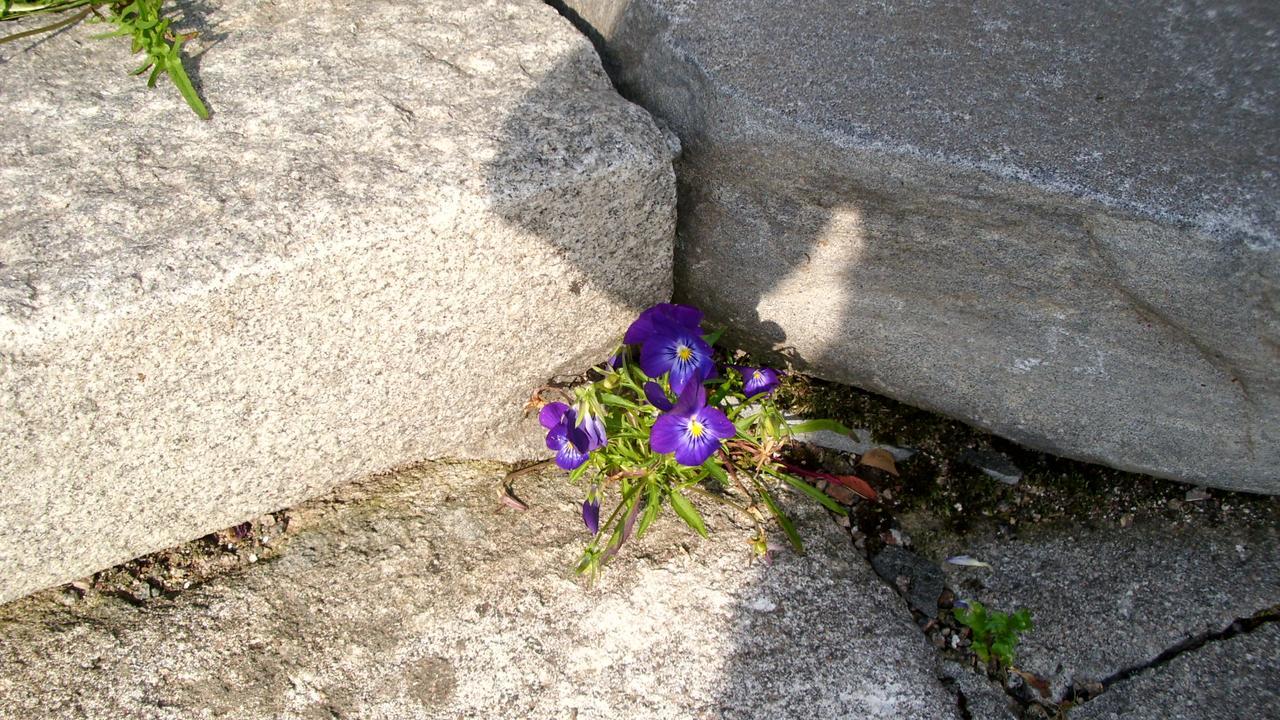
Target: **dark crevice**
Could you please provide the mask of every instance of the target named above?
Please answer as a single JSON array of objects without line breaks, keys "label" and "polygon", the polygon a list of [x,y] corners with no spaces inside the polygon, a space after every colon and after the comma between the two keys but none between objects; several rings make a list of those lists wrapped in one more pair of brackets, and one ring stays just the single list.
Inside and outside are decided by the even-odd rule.
[{"label": "dark crevice", "polygon": [[[927,629],[931,621],[913,607],[901,589],[891,579],[883,577],[874,570],[871,574],[898,596],[922,633],[927,636]],[[963,720],[973,720],[967,697],[957,681],[951,677],[940,676],[938,679],[944,688],[955,697],[959,714]],[[859,545],[857,535],[859,528],[854,515],[851,511],[848,517],[850,522],[848,527],[841,526],[849,536],[855,551],[871,566],[875,548],[878,544],[864,542]],[[1019,707],[1025,711],[1029,704],[1012,692],[1005,685],[999,684],[1000,689]],[[892,523],[892,518],[886,513],[876,513],[878,523]],[[828,513],[833,521],[839,523],[840,518],[833,513]],[[942,591],[944,595],[951,593],[951,588],[947,587]],[[938,652],[940,661],[943,656]]]},{"label": "dark crevice", "polygon": [[616,67],[611,67],[611,62],[605,48],[605,39],[596,28],[589,23],[575,10],[567,6],[563,0],[542,0],[546,4],[555,10],[568,21],[592,43],[601,59],[604,69],[617,90],[618,83],[615,79],[615,73]]},{"label": "dark crevice", "polygon": [[951,678],[945,677],[940,677],[939,679],[944,688],[955,697],[958,712],[963,720],[973,720],[972,715],[968,707],[968,700],[963,690],[957,681]]},{"label": "dark crevice", "polygon": [[[1280,621],[1280,603],[1245,618],[1238,618],[1221,630],[1201,634],[1187,639],[1167,649],[1149,661],[1122,669],[1101,680],[1102,692],[1106,692],[1113,685],[1167,664],[1183,654],[1194,652],[1208,644],[1228,640],[1240,635],[1249,633],[1265,625]],[[1066,700],[1077,705],[1097,696],[1076,696],[1069,694]]]}]

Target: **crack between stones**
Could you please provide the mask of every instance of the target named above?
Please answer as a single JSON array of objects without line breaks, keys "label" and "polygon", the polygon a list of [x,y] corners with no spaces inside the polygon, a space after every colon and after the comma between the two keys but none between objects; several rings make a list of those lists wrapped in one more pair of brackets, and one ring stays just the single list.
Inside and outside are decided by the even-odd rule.
[{"label": "crack between stones", "polygon": [[941,677],[939,679],[944,688],[955,697],[957,709],[962,719],[963,720],[973,720],[972,714],[968,707],[968,702],[967,697],[957,681],[951,678]]},{"label": "crack between stones", "polygon": [[1161,667],[1183,655],[1195,652],[1209,644],[1224,641],[1253,632],[1259,628],[1272,623],[1280,622],[1280,603],[1246,617],[1237,618],[1220,630],[1203,633],[1187,639],[1170,647],[1146,662],[1124,668],[1113,673],[1100,681],[1102,693],[1087,697],[1079,697],[1070,692],[1063,702],[1069,702],[1076,706],[1100,696],[1116,684]]},{"label": "crack between stones", "polygon": [[[1280,623],[1280,602],[1246,617],[1237,618],[1219,630],[1202,633],[1171,646],[1148,661],[1118,670],[1100,681],[1102,691],[1087,696],[1079,692],[1074,684],[1060,702],[1037,703],[1043,708],[1056,708],[1060,714],[1068,707],[1077,707],[1105,693],[1115,684],[1161,667],[1183,655],[1197,651],[1209,644],[1228,640],[1249,633],[1271,623]],[[955,698],[958,711],[963,720],[973,720],[966,695],[954,679],[940,675],[938,682]],[[871,565],[871,552],[869,547],[859,548],[856,542],[855,527],[850,516],[850,525],[846,527],[840,524],[835,513],[829,513],[831,518],[848,536],[855,552]],[[910,603],[895,584],[873,571],[873,575],[894,593],[906,607],[908,613],[913,612]],[[998,687],[1024,713],[1031,707],[1001,683]],[[917,625],[917,629],[924,633],[924,629]]]},{"label": "crack between stones", "polygon": [[[968,705],[968,698],[956,680],[940,674],[935,680],[955,699],[957,710],[962,720],[974,720]],[[830,519],[847,534],[853,550],[871,567],[871,552],[869,547],[858,548],[854,533],[855,529],[852,516],[849,516],[850,524],[847,528],[838,522],[839,518],[834,513],[828,512]],[[871,574],[882,584],[891,590],[900,600],[918,631],[924,636],[925,632],[915,621],[911,604],[894,583],[883,577],[873,568]],[[1000,690],[1021,708],[1024,704],[1001,685]],[[934,647],[934,653],[941,661],[942,655]]]}]

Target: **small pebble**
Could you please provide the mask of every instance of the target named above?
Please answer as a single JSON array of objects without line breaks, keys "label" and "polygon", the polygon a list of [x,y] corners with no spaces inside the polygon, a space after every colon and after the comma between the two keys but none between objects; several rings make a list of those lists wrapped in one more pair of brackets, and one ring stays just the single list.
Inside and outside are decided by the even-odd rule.
[{"label": "small pebble", "polygon": [[253,553],[249,553],[248,558],[247,558],[249,563],[256,563],[258,559],[257,555]]},{"label": "small pebble", "polygon": [[1197,502],[1209,499],[1212,497],[1204,488],[1196,487],[1186,492],[1185,497],[1186,502]]}]

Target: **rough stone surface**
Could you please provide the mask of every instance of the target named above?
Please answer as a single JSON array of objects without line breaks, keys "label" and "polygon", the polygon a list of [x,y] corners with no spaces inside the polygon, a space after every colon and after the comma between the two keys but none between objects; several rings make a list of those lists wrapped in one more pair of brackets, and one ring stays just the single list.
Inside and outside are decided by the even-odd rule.
[{"label": "rough stone surface", "polygon": [[1219,3],[1043,4],[908,2],[854,4],[833,0],[796,5],[765,0],[565,0],[604,51],[606,65],[620,90],[664,120],[682,139],[676,293],[735,329],[747,348],[780,352],[803,369],[966,420],[1039,449],[1146,473],[1228,488],[1280,494],[1280,236],[1278,229],[1280,150],[1280,48],[1274,40],[1280,5],[1264,0]]},{"label": "rough stone surface", "polygon": [[326,3],[231,1],[181,4],[184,29],[199,29],[189,66],[215,116],[199,122],[168,83],[153,91],[126,72],[136,64],[125,42],[90,39],[94,26],[0,47],[7,139],[0,156],[0,601],[298,502],[342,481],[431,456],[515,459],[540,453],[538,427],[520,414],[530,392],[554,373],[576,373],[606,355],[635,311],[670,295],[675,188],[667,142],[646,113],[615,94],[588,40],[537,0]]},{"label": "rough stone surface", "polygon": [[953,692],[964,698],[965,711],[969,720],[1016,720],[1019,716],[1014,711],[1017,706],[1001,687],[992,683],[979,674],[954,662],[943,663],[943,675],[954,682]]},{"label": "rough stone surface", "polygon": [[1194,652],[1174,658],[1167,664],[1115,685],[1104,694],[1072,710],[1068,716],[1073,720],[1228,720],[1275,717],[1280,708],[1280,625],[1273,623],[1260,627],[1251,633],[1207,645]]},{"label": "rough stone surface", "polygon": [[704,542],[668,514],[648,536],[626,547],[592,590],[573,578],[571,569],[585,540],[577,505],[581,496],[558,475],[526,477],[515,489],[531,508],[521,513],[498,506],[496,491],[503,469],[469,464],[431,464],[340,490],[293,513],[289,544],[280,557],[141,609],[106,600],[59,603],[53,590],[0,609],[0,718],[421,718],[425,717],[600,718],[743,718],[825,717],[959,719],[954,700],[941,683],[936,659],[895,594],[875,577],[841,530],[813,505],[793,508],[810,554],[777,553],[771,566],[748,563],[750,527],[739,527],[712,507],[703,508],[713,534]]},{"label": "rough stone surface", "polygon": [[939,555],[965,554],[993,565],[991,570],[947,565],[948,583],[961,598],[976,599],[993,608],[1009,612],[1025,607],[1032,612],[1034,629],[1024,635],[1017,651],[1018,666],[1049,679],[1055,699],[1061,699],[1074,682],[1081,684],[1105,680],[1120,672],[1144,666],[1166,651],[1187,642],[1226,630],[1236,619],[1247,618],[1280,604],[1280,530],[1272,518],[1220,526],[1197,522],[1186,526],[1148,518],[1127,528],[1046,527],[1013,538],[1003,537],[949,541],[952,545],[937,549]]},{"label": "rough stone surface", "polygon": [[937,617],[938,599],[943,591],[945,583],[944,575],[937,565],[897,546],[886,546],[872,560],[872,567],[886,582],[905,585],[903,592],[911,607],[931,618]]}]

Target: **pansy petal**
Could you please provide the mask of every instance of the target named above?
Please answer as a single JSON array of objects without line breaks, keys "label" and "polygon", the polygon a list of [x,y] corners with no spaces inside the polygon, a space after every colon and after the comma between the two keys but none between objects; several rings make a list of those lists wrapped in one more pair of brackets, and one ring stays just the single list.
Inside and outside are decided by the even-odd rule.
[{"label": "pansy petal", "polygon": [[546,445],[548,449],[558,451],[567,441],[568,428],[565,424],[561,423],[550,429],[546,437]]},{"label": "pansy petal", "polygon": [[539,421],[545,428],[550,429],[559,424],[566,412],[570,409],[568,405],[562,402],[552,402],[544,406],[539,413]]},{"label": "pansy petal", "polygon": [[675,324],[681,327],[688,328],[696,331],[700,331],[700,327],[703,317],[703,312],[694,307],[680,304],[668,304],[666,310],[663,314],[667,315]]},{"label": "pansy petal", "polygon": [[693,382],[685,385],[681,390],[676,404],[672,411],[672,415],[681,415],[690,417],[706,404],[706,388],[699,382]]},{"label": "pansy petal", "polygon": [[675,458],[680,464],[695,467],[701,465],[713,454],[719,449],[720,445],[719,441],[705,434],[700,438],[694,438],[687,434],[675,451]]},{"label": "pansy petal", "polygon": [[668,414],[659,417],[651,429],[650,444],[654,452],[664,454],[674,452],[681,443],[681,436],[685,432],[684,427],[687,423],[687,419]]},{"label": "pansy petal", "polygon": [[697,420],[707,429],[709,435],[717,439],[726,439],[734,437],[737,431],[735,426],[722,411],[714,407],[703,407],[697,416]]},{"label": "pansy petal", "polygon": [[655,382],[647,382],[644,386],[644,393],[649,402],[660,410],[664,411],[668,411],[673,408],[673,404],[668,398],[660,385]]},{"label": "pansy petal", "polygon": [[597,448],[602,447],[607,443],[607,436],[606,429],[602,420],[592,415],[588,415],[582,421],[579,427],[585,435],[587,439],[587,450],[593,450]]},{"label": "pansy petal", "polygon": [[556,454],[556,464],[561,468],[565,470],[573,470],[580,466],[586,461],[588,454],[575,446],[573,442],[564,442]]},{"label": "pansy petal", "polygon": [[640,366],[644,373],[650,377],[658,377],[670,370],[674,346],[672,339],[668,336],[662,335],[652,335],[642,345],[640,355]]},{"label": "pansy petal", "polygon": [[654,331],[653,318],[653,307],[642,313],[628,328],[624,335],[623,342],[628,345],[640,344],[645,342]]}]

